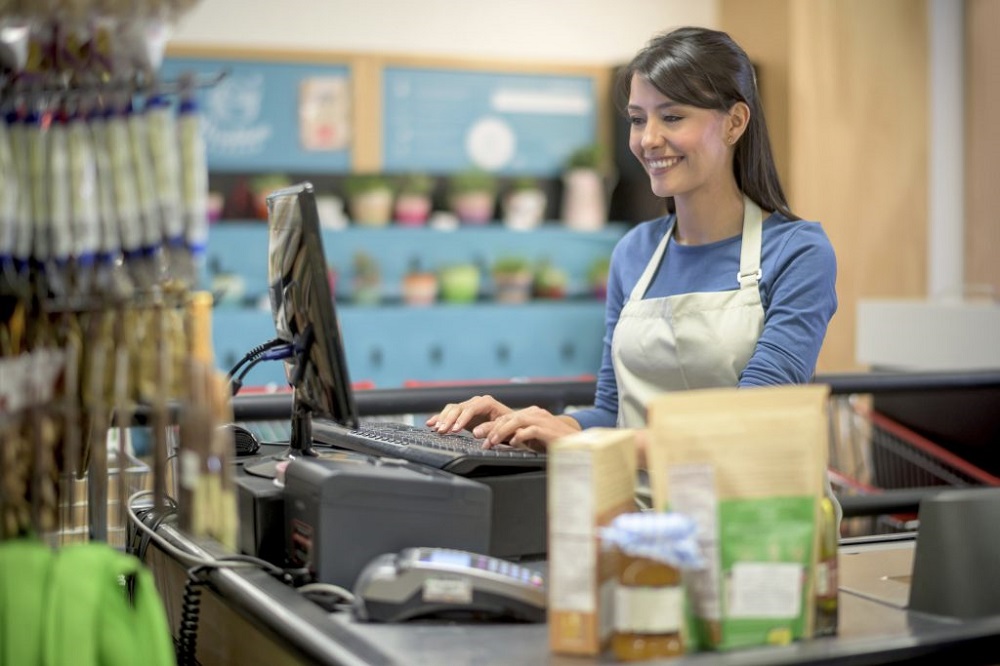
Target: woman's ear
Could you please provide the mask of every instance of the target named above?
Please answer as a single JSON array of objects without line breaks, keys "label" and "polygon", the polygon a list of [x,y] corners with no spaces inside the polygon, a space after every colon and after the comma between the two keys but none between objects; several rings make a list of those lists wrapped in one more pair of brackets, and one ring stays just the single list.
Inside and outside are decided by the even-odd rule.
[{"label": "woman's ear", "polygon": [[745,102],[740,101],[733,104],[728,113],[727,122],[727,142],[731,145],[735,144],[747,129],[750,117],[750,110],[748,106]]}]

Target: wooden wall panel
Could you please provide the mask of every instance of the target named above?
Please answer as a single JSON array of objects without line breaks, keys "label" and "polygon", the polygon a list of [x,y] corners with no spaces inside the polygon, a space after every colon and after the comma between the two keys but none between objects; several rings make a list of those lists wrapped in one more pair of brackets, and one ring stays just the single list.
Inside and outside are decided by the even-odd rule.
[{"label": "wooden wall panel", "polygon": [[792,110],[790,114],[791,199],[799,214],[822,221],[836,249],[839,263],[838,288],[840,304],[820,360],[820,371],[856,370],[855,341],[857,302],[866,297],[925,297],[927,261],[928,79],[928,40],[925,2],[910,0],[815,0],[805,3],[793,2],[790,22]]},{"label": "wooden wall panel", "polygon": [[[924,297],[927,265],[928,53],[927,14],[925,0],[811,0],[802,3],[795,0],[723,0],[720,5],[720,24],[745,45],[751,57],[766,62],[787,63],[787,109],[782,110],[780,96],[765,96],[766,111],[777,149],[783,145],[787,155],[785,186],[793,211],[805,218],[821,221],[837,251],[839,310],[830,327],[819,361],[819,373],[859,370],[855,360],[856,303],[864,297]],[[787,50],[783,59],[773,51],[777,43]]]},{"label": "wooden wall panel", "polygon": [[789,14],[788,0],[720,0],[720,28],[730,34],[748,53],[757,71],[759,89],[764,107],[776,163],[784,188],[789,186],[788,114],[790,110],[789,87],[789,51],[787,39]]},{"label": "wooden wall panel", "polygon": [[1000,260],[997,255],[1000,247],[1000,189],[997,176],[1000,172],[1000,126],[995,117],[1000,104],[1000,41],[996,40],[1000,27],[1000,3],[995,0],[966,0],[965,10],[966,42],[966,128],[964,172],[965,176],[965,281],[968,295],[988,295],[1000,301]]}]

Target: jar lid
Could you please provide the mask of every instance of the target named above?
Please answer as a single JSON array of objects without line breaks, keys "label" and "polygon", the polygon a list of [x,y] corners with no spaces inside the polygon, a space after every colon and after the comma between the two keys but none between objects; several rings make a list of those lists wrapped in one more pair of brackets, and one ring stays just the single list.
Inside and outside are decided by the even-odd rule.
[{"label": "jar lid", "polygon": [[615,517],[609,526],[601,530],[601,539],[606,548],[614,547],[631,556],[646,558],[683,569],[694,569],[703,567],[701,553],[696,540],[697,526],[694,520],[687,516],[676,512],[648,512],[625,513]]}]

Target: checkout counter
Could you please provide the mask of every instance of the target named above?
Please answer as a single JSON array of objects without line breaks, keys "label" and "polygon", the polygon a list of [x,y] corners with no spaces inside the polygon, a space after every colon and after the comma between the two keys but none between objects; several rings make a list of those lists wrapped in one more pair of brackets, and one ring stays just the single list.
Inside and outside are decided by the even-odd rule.
[{"label": "checkout counter", "polygon": [[[196,657],[200,664],[467,664],[488,665],[616,663],[609,653],[596,659],[551,654],[546,624],[421,620],[391,624],[360,622],[347,609],[328,609],[263,570],[255,568],[221,568],[204,571],[195,604],[183,602],[192,592],[184,564],[153,540],[142,555],[154,573],[173,628],[180,626],[185,609],[196,608]],[[933,663],[990,664],[1000,659],[1000,612],[964,618],[908,608],[918,548],[917,532],[842,539],[839,560],[839,635],[781,646],[695,654],[647,663],[739,665]],[[191,539],[167,521],[158,521],[157,532],[174,548],[195,556],[221,558],[229,555],[216,542]],[[383,405],[358,405],[366,413],[421,413],[425,404],[439,404],[440,394],[422,396],[404,390]],[[872,388],[871,381],[903,392],[913,387],[906,381],[895,387],[893,377],[873,378],[862,376],[827,383],[840,390]],[[255,398],[256,404],[235,405],[238,419],[242,408],[263,419],[281,415],[280,400]],[[548,393],[548,403],[583,404],[581,398],[590,388],[571,385]],[[963,386],[997,386],[997,374],[966,376]],[[510,402],[538,403],[534,388],[512,400],[518,389],[510,389]],[[519,564],[545,574],[544,558],[527,558]],[[860,515],[870,508],[844,501],[845,516]],[[872,506],[879,512],[895,510],[889,493]],[[929,494],[912,491],[900,500],[905,507]],[[941,388],[934,376],[921,376],[922,387]],[[981,579],[986,586],[995,577],[991,574]]]},{"label": "checkout counter", "polygon": [[[394,624],[359,623],[346,611],[330,612],[260,569],[219,569],[209,572],[199,607],[197,657],[201,664],[322,664],[350,666],[356,664],[467,664],[488,665],[616,663],[610,656],[593,659],[550,654],[545,624],[467,623],[431,620]],[[915,550],[913,534],[842,543],[840,551],[839,635],[777,647],[752,648],[725,653],[700,653],[652,663],[733,665],[935,663],[994,664],[1000,650],[1000,616],[963,620],[906,610]],[[173,627],[179,624],[185,575],[185,567],[153,545],[144,558],[156,575]],[[215,543],[195,543],[166,524],[158,530],[171,544],[192,554],[225,556]],[[544,573],[544,561],[533,565]]]}]

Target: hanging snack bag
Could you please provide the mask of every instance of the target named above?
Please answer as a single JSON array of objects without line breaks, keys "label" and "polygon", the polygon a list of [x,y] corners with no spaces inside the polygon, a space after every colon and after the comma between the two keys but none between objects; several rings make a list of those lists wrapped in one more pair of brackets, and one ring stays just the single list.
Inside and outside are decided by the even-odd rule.
[{"label": "hanging snack bag", "polygon": [[813,583],[819,547],[821,501],[824,496],[829,432],[827,409],[829,388],[821,384],[751,388],[705,389],[666,393],[651,400],[648,406],[650,430],[649,470],[655,509],[681,512],[693,518],[698,526],[698,542],[707,566],[686,576],[685,582],[695,615],[694,640],[699,649],[722,650],[786,642],[814,636]]}]

